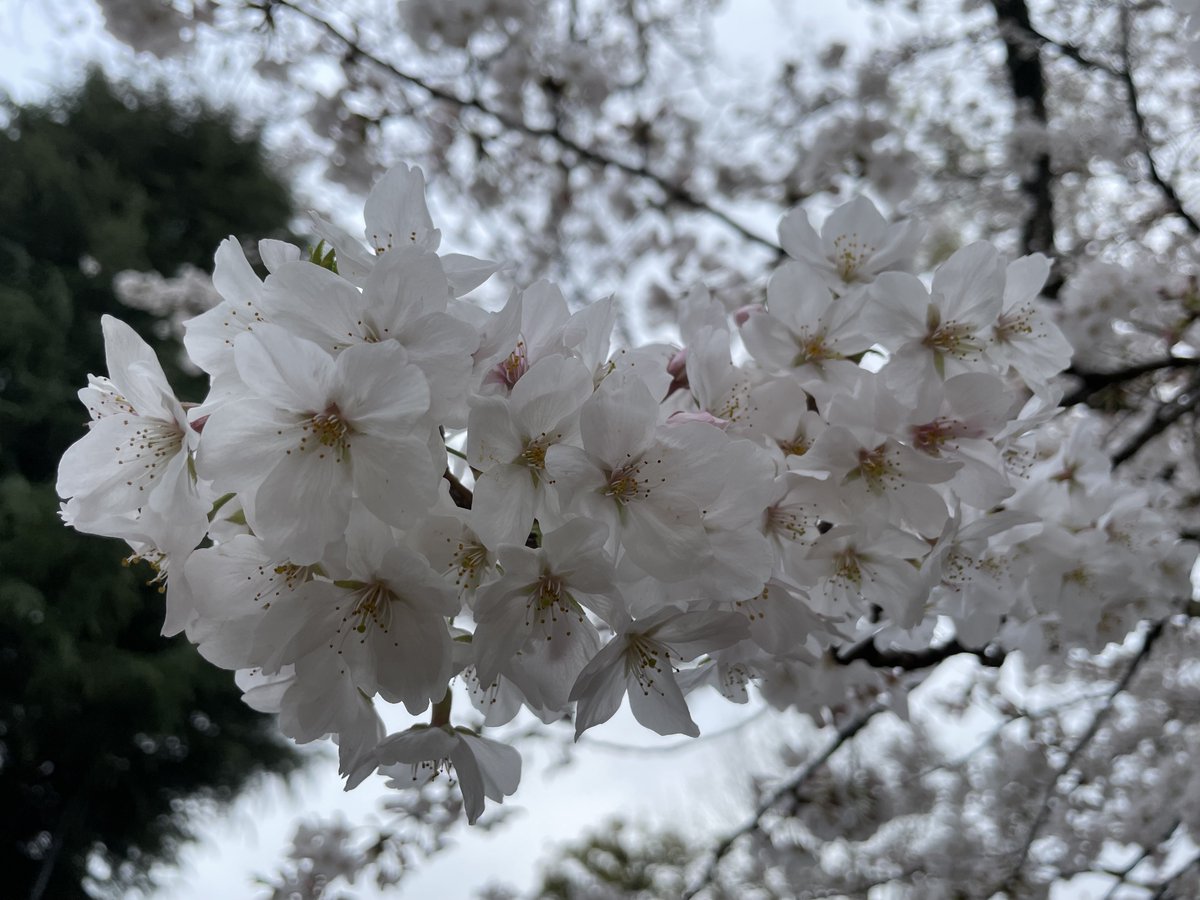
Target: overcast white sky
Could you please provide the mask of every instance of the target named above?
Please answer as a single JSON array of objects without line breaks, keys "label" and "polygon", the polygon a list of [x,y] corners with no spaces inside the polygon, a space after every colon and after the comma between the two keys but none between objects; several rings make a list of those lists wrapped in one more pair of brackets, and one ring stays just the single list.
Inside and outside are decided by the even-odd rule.
[{"label": "overcast white sky", "polygon": [[[455,848],[436,857],[403,883],[403,897],[467,898],[488,882],[501,881],[528,889],[549,850],[617,816],[649,823],[671,823],[694,835],[724,833],[744,817],[747,801],[742,790],[749,772],[769,764],[769,750],[783,728],[794,733],[802,726],[773,715],[757,715],[755,706],[736,708],[703,691],[690,699],[702,732],[718,731],[744,719],[754,718],[750,726],[670,752],[645,754],[583,744],[570,767],[549,772],[547,752],[527,748],[522,786],[512,802],[520,810],[502,830],[488,835],[461,827]],[[264,893],[252,884],[254,874],[270,874],[282,859],[296,820],[342,811],[351,823],[378,817],[379,802],[388,792],[376,778],[349,794],[343,793],[333,758],[319,761],[289,788],[276,782],[240,798],[228,813],[207,817],[201,829],[204,839],[184,852],[179,869],[164,873],[158,898],[176,900],[255,897]],[[0,88],[19,103],[42,101],[58,87],[78,82],[88,61],[99,61],[111,70],[130,72],[132,56],[103,32],[99,11],[87,0],[68,0],[52,5],[36,0],[7,0],[0,8]],[[719,18],[716,32],[728,66],[741,68],[794,49],[798,33],[815,48],[823,37],[836,36],[853,41],[865,35],[863,7],[860,3],[790,3],[785,0],[732,0]],[[625,708],[612,723],[592,733],[607,742],[635,746],[676,746],[681,738],[660,739],[635,724]],[[237,73],[215,73],[209,85],[210,99],[221,100],[226,86],[236,83]],[[366,898],[377,895],[368,888],[355,892]],[[791,27],[780,27],[780,13]]]}]

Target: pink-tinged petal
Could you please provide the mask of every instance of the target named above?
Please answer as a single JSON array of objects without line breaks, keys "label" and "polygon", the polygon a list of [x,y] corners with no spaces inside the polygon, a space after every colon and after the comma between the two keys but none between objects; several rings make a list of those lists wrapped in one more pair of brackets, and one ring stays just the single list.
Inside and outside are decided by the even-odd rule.
[{"label": "pink-tinged petal", "polygon": [[464,803],[464,811],[469,824],[475,824],[485,808],[485,784],[479,765],[469,747],[460,741],[452,753],[450,758],[457,776]]},{"label": "pink-tinged petal", "polygon": [[549,711],[565,711],[568,707],[570,690],[584,667],[600,648],[600,639],[597,631],[585,618],[569,613],[560,615],[545,626],[546,634],[539,634],[525,644],[520,655],[512,660],[507,670],[507,676],[524,694],[533,708],[540,707]]},{"label": "pink-tinged petal", "polygon": [[682,734],[694,737],[699,735],[699,729],[691,716],[685,699],[675,679],[669,662],[665,658],[660,661],[661,669],[648,672],[644,669],[640,678],[628,677],[628,686],[631,711],[638,722],[661,735]]},{"label": "pink-tinged petal", "polygon": [[472,355],[479,343],[479,333],[471,325],[444,313],[433,313],[415,321],[400,337],[400,343],[408,351],[409,361],[423,372],[430,386],[430,411],[433,416],[448,427],[460,427],[465,424],[468,386],[473,366]]},{"label": "pink-tinged petal", "polygon": [[300,248],[288,242],[274,239],[261,239],[258,243],[259,255],[269,273],[274,273],[288,263],[298,261],[301,254]]},{"label": "pink-tinged petal", "polygon": [[375,577],[390,585],[395,594],[404,601],[445,618],[457,615],[462,607],[456,590],[432,569],[425,557],[403,545],[396,545],[390,549],[377,570]]},{"label": "pink-tinged petal", "polygon": [[215,410],[207,419],[196,456],[196,466],[200,475],[227,490],[248,491],[255,489],[280,460],[288,457],[288,451],[299,452],[300,438],[304,435],[297,414],[282,412],[266,401],[250,399],[229,402]]},{"label": "pink-tinged petal", "polygon": [[853,246],[862,247],[867,260],[882,246],[886,237],[887,223],[873,203],[865,196],[857,196],[850,201],[836,208],[824,222],[821,231],[822,244],[827,254],[836,261],[835,253],[844,252],[845,239],[853,239]]},{"label": "pink-tinged petal", "polygon": [[817,252],[820,245],[820,239],[803,209],[796,207],[783,216],[778,227],[778,234],[781,246],[791,257],[818,264],[822,258]]},{"label": "pink-tinged petal", "polygon": [[283,697],[294,681],[294,673],[290,665],[279,673],[268,676],[256,670],[241,670],[235,674],[236,685],[243,691],[242,699],[251,709],[268,714],[275,714],[279,712]]},{"label": "pink-tinged petal", "polygon": [[1010,263],[1006,268],[1003,306],[1004,312],[1014,308],[1038,296],[1050,275],[1053,263],[1046,256],[1037,253],[1022,257]]},{"label": "pink-tinged petal", "polygon": [[392,527],[384,522],[359,502],[352,506],[346,532],[345,571],[329,571],[330,565],[326,565],[328,577],[336,580],[346,577],[352,580],[368,581],[375,578],[389,553],[397,546],[398,537]]},{"label": "pink-tinged petal", "polygon": [[571,572],[570,583],[572,587],[588,592],[604,591],[612,586],[614,576],[611,562],[604,554],[604,547],[610,536],[609,528],[603,523],[581,517],[569,521],[561,527],[543,534],[542,543],[546,558],[553,572],[565,575]]},{"label": "pink-tinged petal", "polygon": [[364,339],[362,323],[363,297],[346,279],[326,269],[306,261],[297,261],[285,265],[268,277],[263,288],[262,306],[270,321],[285,327],[296,336],[315,343],[328,353],[333,353],[347,345]]},{"label": "pink-tinged petal", "polygon": [[750,317],[742,326],[740,333],[748,351],[758,362],[772,369],[785,370],[792,368],[801,350],[794,335],[787,328],[781,327],[781,322],[769,313]]},{"label": "pink-tinged petal", "polygon": [[317,449],[295,452],[278,461],[259,487],[255,495],[253,529],[264,540],[271,555],[278,555],[298,564],[318,563],[328,545],[343,535],[350,515],[350,474],[347,464],[339,462],[332,450]]},{"label": "pink-tinged petal", "polygon": [[970,244],[958,250],[934,272],[932,294],[943,296],[940,304],[943,321],[972,322],[989,326],[1000,313],[1004,288],[1004,268],[997,251],[992,245],[982,241]]},{"label": "pink-tinged petal", "polygon": [[616,319],[616,308],[610,295],[588,305],[573,314],[563,328],[562,335],[563,346],[572,350],[591,374],[607,362],[611,345],[611,335]]},{"label": "pink-tinged petal", "polygon": [[898,272],[885,272],[875,279],[870,288],[871,303],[864,312],[871,326],[882,339],[880,343],[890,350],[894,350],[911,340],[922,340],[928,331],[928,312],[931,301],[930,295],[919,279],[909,274]]},{"label": "pink-tinged petal", "polygon": [[[944,387],[946,402],[960,417],[974,423],[986,423],[989,428],[988,437],[1007,423],[1015,396],[1003,380],[992,374],[973,372],[956,376],[947,380]],[[975,438],[986,435],[967,435]]]},{"label": "pink-tinged petal", "polygon": [[349,462],[356,494],[365,507],[385,522],[400,527],[408,527],[413,517],[424,514],[434,503],[442,473],[433,463],[427,444],[412,436],[387,439],[360,434],[352,439]]},{"label": "pink-tinged petal", "polygon": [[658,405],[643,383],[635,378],[629,378],[622,384],[609,387],[610,379],[586,401],[582,408],[580,426],[584,446],[588,453],[616,468],[641,454],[652,442],[658,415]]},{"label": "pink-tinged petal", "polygon": [[751,597],[759,593],[771,574],[775,558],[771,542],[763,533],[749,526],[709,531],[710,557],[698,570],[703,572],[703,596],[719,599]]},{"label": "pink-tinged petal", "polygon": [[239,241],[235,237],[231,236],[223,240],[215,253],[212,280],[213,286],[223,299],[235,307],[253,311],[261,297],[263,284],[248,261]]},{"label": "pink-tinged petal", "polygon": [[337,356],[335,382],[330,398],[356,431],[385,436],[405,431],[429,409],[429,389],[425,377],[417,367],[407,364],[407,352],[393,341],[377,344],[360,344],[348,348]]},{"label": "pink-tinged petal", "polygon": [[577,414],[585,400],[592,394],[592,376],[578,359],[552,356],[544,358],[533,365],[512,390],[510,401],[514,419],[520,422],[526,435],[534,439],[544,434],[553,440],[560,440],[568,435],[562,433],[568,419]]},{"label": "pink-tinged petal", "polygon": [[477,626],[471,643],[475,652],[475,665],[481,683],[491,684],[500,676],[508,663],[530,637],[531,593],[536,587],[522,586],[500,591],[484,589],[477,597],[475,611]]},{"label": "pink-tinged petal", "polygon": [[468,749],[478,765],[487,798],[499,802],[506,796],[513,795],[519,786],[522,766],[520,754],[512,747],[459,729],[457,733],[462,744]]},{"label": "pink-tinged petal", "polygon": [[831,304],[837,302],[826,284],[802,266],[794,263],[788,263],[777,269],[769,281],[767,291],[767,307],[769,314],[783,322],[795,332],[806,326],[810,331],[816,330],[819,321]]},{"label": "pink-tinged petal", "polygon": [[335,248],[338,274],[355,285],[362,286],[371,272],[376,258],[355,238],[343,229],[310,211],[310,216],[315,234]]},{"label": "pink-tinged petal", "polygon": [[57,492],[63,498],[78,497],[81,503],[90,504],[93,497],[112,513],[129,514],[148,504],[150,496],[162,480],[171,461],[183,452],[183,436],[174,425],[133,415],[116,414],[95,420],[87,433],[66,451],[59,465]]},{"label": "pink-tinged petal", "polygon": [[931,537],[939,534],[949,515],[945,500],[937,491],[925,484],[915,483],[905,483],[893,496],[893,502],[907,523],[920,534]]},{"label": "pink-tinged petal", "polygon": [[294,663],[318,651],[325,654],[331,641],[336,637],[342,618],[337,605],[341,591],[329,582],[307,581],[298,585],[291,591],[283,590],[273,601],[269,596],[263,604],[261,619],[255,627],[259,653],[264,655],[258,665],[265,671],[276,671],[286,664]]},{"label": "pink-tinged petal", "polygon": [[482,284],[501,268],[501,264],[488,260],[484,260],[457,253],[451,253],[440,256],[445,274],[455,297],[462,297]]},{"label": "pink-tinged petal", "polygon": [[655,640],[667,644],[678,657],[684,660],[690,660],[704,653],[731,646],[749,637],[749,624],[745,617],[737,613],[718,611],[700,611],[674,615],[649,630]]},{"label": "pink-tinged petal", "polygon": [[434,229],[425,198],[425,183],[421,169],[400,164],[391,168],[372,188],[364,207],[365,235],[369,246],[377,253],[414,245],[426,250],[436,250],[440,240],[440,233]]},{"label": "pink-tinged petal", "polygon": [[474,523],[476,532],[484,544],[492,550],[505,543],[524,544],[534,521],[536,492],[532,470],[524,466],[514,465],[496,465],[481,474],[475,485],[473,503]]},{"label": "pink-tinged petal", "polygon": [[560,287],[546,280],[539,280],[524,290],[521,331],[533,358],[540,356],[550,347],[559,343],[562,330],[570,318],[569,309]]},{"label": "pink-tinged petal", "polygon": [[459,744],[458,736],[442,728],[419,725],[409,730],[388,736],[381,741],[376,749],[376,756],[380,766],[404,764],[415,765],[427,761],[449,758]]},{"label": "pink-tinged petal", "polygon": [[607,483],[605,475],[591,456],[580,448],[558,444],[550,447],[546,455],[546,470],[549,482],[564,501],[564,506],[577,501],[582,495],[595,493],[603,488]]},{"label": "pink-tinged petal", "polygon": [[364,289],[373,317],[385,331],[376,338],[397,337],[406,324],[431,313],[444,313],[451,295],[449,287],[438,256],[431,252],[424,252],[414,247],[405,247],[386,253],[377,260]]},{"label": "pink-tinged petal", "polygon": [[708,548],[708,539],[698,510],[684,503],[652,503],[648,501],[634,501],[621,508],[621,519],[624,526],[621,541],[626,554],[640,567],[648,573],[667,581],[683,581],[695,574],[695,559],[704,557]]},{"label": "pink-tinged petal", "polygon": [[373,681],[381,695],[390,702],[403,702],[411,715],[418,715],[432,701],[441,700],[453,669],[452,641],[444,619],[426,606],[402,600],[393,600],[392,625],[386,633],[377,628],[370,631],[375,640]]},{"label": "pink-tinged petal", "polygon": [[277,325],[264,324],[234,339],[234,356],[239,376],[252,392],[282,409],[303,413],[319,413],[324,411],[333,379],[335,364],[333,358],[314,343],[297,337]]},{"label": "pink-tinged petal", "polygon": [[[282,700],[279,719],[280,730],[299,742],[309,742],[330,734],[336,736],[345,732],[351,741],[375,741],[380,734],[379,723],[337,656],[319,651],[296,661],[294,680]],[[365,734],[354,734],[361,729]]]},{"label": "pink-tinged petal", "polygon": [[618,711],[626,689],[624,669],[628,640],[623,636],[617,636],[599,651],[580,673],[571,691],[569,699],[577,703],[575,719],[575,740],[577,741],[584,731],[593,726],[607,721]]},{"label": "pink-tinged petal", "polygon": [[169,404],[164,401],[164,396],[173,398],[167,379],[153,350],[130,326],[109,315],[104,315],[101,320],[109,378],[117,390],[140,415],[172,418]]},{"label": "pink-tinged petal", "polygon": [[508,400],[498,397],[483,397],[474,401],[468,420],[467,458],[473,467],[485,472],[495,466],[514,462],[525,448],[525,441],[513,422]]}]

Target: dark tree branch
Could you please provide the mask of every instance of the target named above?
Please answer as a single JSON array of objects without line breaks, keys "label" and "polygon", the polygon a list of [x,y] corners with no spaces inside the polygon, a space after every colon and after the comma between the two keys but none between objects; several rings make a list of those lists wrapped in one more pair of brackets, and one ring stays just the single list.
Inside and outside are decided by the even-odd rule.
[{"label": "dark tree branch", "polygon": [[1027,31],[1030,37],[1041,46],[1050,48],[1076,63],[1081,67],[1095,70],[1117,79],[1122,79],[1124,74],[1116,68],[1104,62],[1086,55],[1080,47],[1074,44],[1054,39],[1038,31],[1032,27],[1028,27]]},{"label": "dark tree branch", "polygon": [[964,654],[974,655],[985,667],[998,667],[1002,665],[1006,655],[1004,651],[994,648],[969,648],[962,645],[956,639],[942,645],[921,650],[880,650],[875,644],[873,639],[868,639],[842,652],[834,652],[834,658],[837,663],[846,664],[860,660],[866,662],[873,667],[900,669],[907,671],[915,671],[930,668],[955,655]]},{"label": "dark tree branch", "polygon": [[1200,404],[1200,377],[1194,377],[1176,400],[1159,406],[1152,417],[1141,430],[1127,445],[1113,455],[1112,459],[1114,467],[1122,464],[1138,453],[1146,444]]},{"label": "dark tree branch", "polygon": [[721,840],[711,853],[703,871],[693,886],[683,894],[683,900],[690,900],[712,883],[721,860],[726,856],[738,839],[761,829],[763,817],[785,797],[798,794],[803,785],[827,762],[838,749],[857,735],[875,715],[884,710],[882,705],[873,705],[842,725],[824,750],[812,759],[798,772],[775,788],[757,807],[753,815],[748,821]]},{"label": "dark tree branch", "polygon": [[752,231],[723,211],[711,206],[683,185],[674,182],[642,165],[626,162],[571,138],[556,127],[535,126],[510,113],[494,108],[478,97],[460,96],[452,90],[432,84],[420,77],[407,72],[361,46],[355,38],[345,34],[318,14],[309,11],[289,0],[263,0],[262,6],[287,8],[311,22],[343,46],[353,56],[368,62],[403,82],[417,88],[431,97],[461,109],[472,109],[486,116],[506,129],[529,137],[550,139],[562,149],[571,152],[580,160],[598,168],[613,168],[633,177],[653,184],[665,194],[666,201],[706,215],[719,221],[748,240],[781,255],[783,251],[775,242]]},{"label": "dark tree branch", "polygon": [[1079,387],[1063,398],[1061,405],[1065,407],[1086,401],[1093,395],[1106,388],[1127,382],[1151,373],[1171,369],[1182,369],[1200,366],[1200,358],[1168,357],[1168,358],[1142,363],[1109,372],[1091,372],[1070,368],[1064,373],[1079,379],[1083,382]]},{"label": "dark tree branch", "polygon": [[1142,155],[1146,162],[1150,179],[1160,190],[1171,212],[1183,219],[1192,234],[1200,234],[1200,223],[1188,213],[1173,186],[1160,172],[1155,161],[1146,121],[1140,107],[1138,92],[1134,81],[1130,48],[1131,26],[1128,5],[1122,4],[1120,12],[1122,71],[1121,76],[1126,89],[1127,101],[1133,120]]},{"label": "dark tree branch", "polygon": [[[1040,35],[1033,29],[1026,0],[991,0],[996,13],[998,28],[1006,50],[1006,65],[1018,109],[1025,107],[1039,123],[1045,126],[1048,120],[1045,98],[1046,86],[1039,48],[1043,42]],[[1032,207],[1023,229],[1022,246],[1025,253],[1042,253],[1055,258],[1051,159],[1048,151],[1042,151],[1033,161],[1032,174],[1022,180],[1022,190],[1029,196]],[[1051,296],[1057,291],[1051,288]]]},{"label": "dark tree branch", "polygon": [[473,495],[472,491],[464,486],[448,468],[444,473],[443,477],[449,484],[450,497],[454,502],[457,507],[468,510],[472,507]]},{"label": "dark tree branch", "polygon": [[1032,846],[1048,819],[1051,807],[1057,796],[1059,783],[1098,733],[1101,727],[1112,711],[1115,698],[1127,689],[1134,676],[1148,657],[1154,645],[1164,632],[1165,620],[1160,620],[1150,626],[1140,648],[1133,658],[1125,673],[1108,695],[1104,703],[1093,717],[1090,725],[1055,772],[1047,786],[1037,813],[1019,852],[1013,868],[1007,880],[998,890],[1011,893],[1018,885]]}]

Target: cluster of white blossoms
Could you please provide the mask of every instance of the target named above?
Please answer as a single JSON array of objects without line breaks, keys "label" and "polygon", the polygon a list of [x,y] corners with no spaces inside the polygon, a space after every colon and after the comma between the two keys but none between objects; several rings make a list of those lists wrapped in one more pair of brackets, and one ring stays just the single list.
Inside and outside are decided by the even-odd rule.
[{"label": "cluster of white blossoms", "polygon": [[[832,212],[818,234],[799,210],[784,217],[778,234],[787,256],[771,277],[763,304],[730,315],[700,288],[690,295],[680,327],[683,345],[612,349],[613,303],[605,299],[572,313],[557,287],[539,281],[490,314],[465,297],[498,267],[460,254],[441,254],[419,170],[397,167],[380,180],[366,203],[366,243],[319,221],[329,253],[262,241],[263,281],[232,238],[218,248],[213,283],[223,302],[187,323],[185,348],[212,385],[202,404],[180,404],[148,346],[120,321],[104,318],[109,373],[82,390],[91,429],[63,458],[58,481],[66,521],[82,531],[125,538],[167,581],[166,634],[183,632],[213,664],[236,671],[251,706],[278,714],[282,730],[301,743],[332,734],[351,787],[377,769],[403,786],[453,768],[469,820],[517,789],[521,761],[515,750],[452,722],[450,684],[462,681],[491,727],[527,710],[547,723],[573,716],[577,736],[612,717],[626,697],[637,721],[660,734],[698,734],[685,697],[709,684],[739,703],[753,683],[772,704],[819,713],[857,690],[888,691],[887,652],[960,648],[997,653],[1017,648],[1036,663],[1077,646],[1098,649],[1187,595],[1194,548],[1180,540],[1148,488],[1116,484],[1092,419],[1058,416],[1057,376],[1072,350],[1038,299],[1050,262],[1034,255],[1006,264],[989,244],[962,247],[925,281],[909,273],[920,236],[913,224],[889,225],[867,199]],[[386,736],[375,697],[430,721]]]}]

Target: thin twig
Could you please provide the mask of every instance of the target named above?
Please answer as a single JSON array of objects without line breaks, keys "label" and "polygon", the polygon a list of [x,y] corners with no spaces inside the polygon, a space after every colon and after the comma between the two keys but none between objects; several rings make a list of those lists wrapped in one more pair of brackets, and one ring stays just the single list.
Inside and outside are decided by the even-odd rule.
[{"label": "thin twig", "polygon": [[739,838],[759,830],[764,816],[786,796],[795,794],[831,757],[842,746],[859,733],[877,713],[886,708],[878,704],[870,707],[841,726],[827,747],[803,767],[799,772],[776,787],[758,806],[750,819],[719,842],[711,853],[703,871],[695,884],[683,894],[683,900],[690,900],[711,884],[721,861]]},{"label": "thin twig", "polygon": [[1124,675],[1108,695],[1105,702],[1097,712],[1088,728],[1077,742],[1061,765],[1057,768],[1046,789],[1037,813],[1017,857],[1013,870],[1006,881],[998,890],[1010,892],[1019,879],[1026,863],[1032,846],[1048,819],[1051,806],[1057,795],[1059,783],[1097,734],[1100,728],[1111,712],[1116,697],[1127,689],[1137,671],[1148,657],[1153,646],[1164,631],[1165,620],[1160,620],[1152,625],[1147,632],[1141,647],[1132,660]]},{"label": "thin twig", "polygon": [[1200,377],[1192,379],[1187,387],[1181,394],[1179,399],[1171,403],[1160,405],[1156,410],[1153,416],[1134,437],[1119,451],[1113,455],[1112,459],[1114,467],[1126,462],[1142,449],[1146,444],[1200,404]]},{"label": "thin twig", "polygon": [[1128,6],[1123,3],[1120,8],[1121,50],[1123,68],[1122,77],[1126,90],[1127,101],[1134,123],[1142,154],[1147,164],[1150,179],[1161,191],[1171,211],[1184,220],[1192,234],[1200,234],[1200,223],[1187,212],[1172,184],[1166,180],[1160,172],[1154,159],[1146,122],[1139,103],[1138,92],[1133,78],[1130,48],[1131,28]]},{"label": "thin twig", "polygon": [[463,485],[455,475],[448,469],[444,472],[443,477],[449,484],[450,497],[458,508],[470,510],[472,506],[473,496],[472,491]]},{"label": "thin twig", "polygon": [[508,130],[536,138],[545,138],[570,151],[583,161],[600,168],[610,167],[655,185],[665,194],[668,201],[707,215],[723,223],[746,239],[781,255],[783,251],[775,242],[749,229],[724,212],[710,205],[683,185],[674,182],[642,165],[626,162],[571,138],[555,127],[536,126],[515,115],[494,107],[477,97],[460,95],[449,89],[435,85],[402,69],[364,48],[352,37],[345,34],[325,19],[289,0],[264,0],[265,6],[284,7],[307,19],[345,47],[352,54],[436,99],[462,109],[472,109],[487,116]]},{"label": "thin twig", "polygon": [[1147,374],[1168,369],[1190,368],[1200,366],[1200,358],[1168,357],[1168,358],[1142,363],[1109,372],[1091,372],[1074,369],[1068,369],[1065,374],[1078,378],[1083,382],[1077,389],[1065,396],[1061,402],[1062,407],[1069,406],[1085,401],[1098,392],[1108,387],[1130,381]]},{"label": "thin twig", "polygon": [[1120,70],[1104,62],[1089,56],[1077,45],[1067,42],[1054,39],[1029,26],[1026,30],[1031,37],[1042,46],[1049,47],[1082,67],[1096,70],[1116,79],[1122,79],[1125,75]]}]

